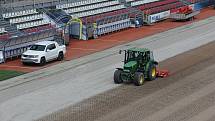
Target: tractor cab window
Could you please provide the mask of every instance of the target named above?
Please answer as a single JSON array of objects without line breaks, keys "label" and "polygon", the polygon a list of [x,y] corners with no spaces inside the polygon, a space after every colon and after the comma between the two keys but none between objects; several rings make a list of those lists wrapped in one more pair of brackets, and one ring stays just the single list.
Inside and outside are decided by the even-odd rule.
[{"label": "tractor cab window", "polygon": [[144,60],[148,61],[149,59],[150,61],[151,56],[150,51],[146,52],[145,51]]},{"label": "tractor cab window", "polygon": [[135,58],[140,58],[141,55],[137,52],[135,52]]},{"label": "tractor cab window", "polygon": [[143,57],[143,53],[137,53],[137,54],[136,58],[139,59],[141,59],[142,61]]},{"label": "tractor cab window", "polygon": [[154,61],[154,57],[153,52],[150,52],[150,59],[153,59]]},{"label": "tractor cab window", "polygon": [[146,57],[145,53],[132,51],[128,51],[124,54],[126,54],[125,57],[125,62],[130,61],[141,60],[139,61],[146,60],[147,59],[147,55]]},{"label": "tractor cab window", "polygon": [[135,58],[135,53],[131,51],[129,52],[128,53],[128,60],[131,60]]},{"label": "tractor cab window", "polygon": [[131,51],[127,51],[126,54],[125,58],[126,56],[125,60],[126,61],[124,62],[131,61],[135,60],[136,55],[135,52]]},{"label": "tractor cab window", "polygon": [[131,52],[128,52],[127,59],[128,60],[130,61],[138,59],[142,59],[143,57],[143,53],[133,51],[129,51]]},{"label": "tractor cab window", "polygon": [[140,62],[138,63],[142,63],[144,59],[144,53],[140,53],[142,52],[138,53],[137,60]]}]

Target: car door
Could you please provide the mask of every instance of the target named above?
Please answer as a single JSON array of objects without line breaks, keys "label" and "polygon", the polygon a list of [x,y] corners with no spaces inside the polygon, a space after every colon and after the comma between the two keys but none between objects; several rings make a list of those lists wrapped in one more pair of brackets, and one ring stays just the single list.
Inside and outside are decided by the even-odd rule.
[{"label": "car door", "polygon": [[58,47],[57,49],[56,44],[52,44],[53,57],[51,58],[56,59],[58,56]]},{"label": "car door", "polygon": [[46,60],[51,60],[53,52],[52,54],[52,48],[51,44],[47,46],[46,51]]},{"label": "car door", "polygon": [[51,44],[50,46],[51,46],[50,56],[52,56],[49,58],[54,59],[58,57],[58,50],[55,44]]}]

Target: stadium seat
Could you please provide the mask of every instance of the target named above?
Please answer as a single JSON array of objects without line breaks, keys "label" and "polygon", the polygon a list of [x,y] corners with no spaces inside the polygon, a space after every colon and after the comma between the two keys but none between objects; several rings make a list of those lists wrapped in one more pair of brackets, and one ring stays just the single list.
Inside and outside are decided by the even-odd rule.
[{"label": "stadium seat", "polygon": [[29,9],[31,10],[26,10],[14,12],[5,13],[3,14],[3,18],[9,18],[22,16],[27,15],[39,13],[35,10],[37,9]]},{"label": "stadium seat", "polygon": [[9,38],[9,34],[7,33],[3,34],[0,34],[0,38],[1,42],[3,40],[8,40]]}]

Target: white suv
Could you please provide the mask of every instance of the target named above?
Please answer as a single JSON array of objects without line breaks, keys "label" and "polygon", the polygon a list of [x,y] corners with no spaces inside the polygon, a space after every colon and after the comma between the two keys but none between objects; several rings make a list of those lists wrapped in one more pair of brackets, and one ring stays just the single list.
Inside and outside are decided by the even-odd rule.
[{"label": "white suv", "polygon": [[64,59],[64,56],[66,52],[66,48],[65,45],[61,45],[61,47],[57,42],[53,41],[41,41],[43,42],[39,42],[31,46],[27,51],[22,54],[21,59],[21,60],[23,64],[30,63],[37,63],[41,65],[45,65],[46,63],[47,62],[53,60],[59,60],[59,61]]}]

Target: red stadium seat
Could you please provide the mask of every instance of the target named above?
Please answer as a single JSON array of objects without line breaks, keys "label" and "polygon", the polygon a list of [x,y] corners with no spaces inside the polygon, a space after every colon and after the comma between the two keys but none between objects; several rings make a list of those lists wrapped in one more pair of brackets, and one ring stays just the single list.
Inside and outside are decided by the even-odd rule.
[{"label": "red stadium seat", "polygon": [[8,33],[4,33],[6,34],[1,34],[0,37],[1,42],[3,40],[8,40],[10,36]]}]

